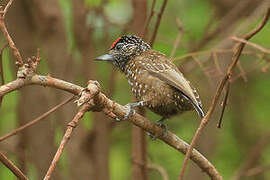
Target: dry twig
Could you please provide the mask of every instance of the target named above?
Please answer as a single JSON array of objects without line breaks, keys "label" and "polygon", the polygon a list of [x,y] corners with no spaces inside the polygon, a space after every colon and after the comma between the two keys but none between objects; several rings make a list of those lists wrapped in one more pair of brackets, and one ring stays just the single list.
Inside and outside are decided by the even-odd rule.
[{"label": "dry twig", "polygon": [[270,50],[263,47],[259,45],[252,42],[250,42],[244,39],[236,37],[237,36],[234,36],[229,39],[231,39],[238,42],[244,43],[252,47],[257,49],[266,54],[270,54]]},{"label": "dry twig", "polygon": [[228,81],[226,90],[225,94],[224,99],[221,106],[222,106],[222,109],[219,121],[217,127],[220,128],[221,128],[223,117],[225,110],[228,100],[229,90],[230,92],[230,86],[231,82],[229,82]]},{"label": "dry twig", "polygon": [[147,35],[147,33],[149,25],[154,14],[154,9],[156,2],[156,0],[153,0],[152,3],[149,17],[147,19],[146,23],[144,27],[143,36],[143,40]]},{"label": "dry twig", "polygon": [[171,52],[170,58],[173,59],[174,56],[177,49],[179,45],[184,31],[183,30],[182,24],[179,18],[176,18],[176,23],[178,28],[178,32],[179,31],[173,46],[173,48]]},{"label": "dry twig", "polygon": [[17,167],[9,160],[8,159],[1,151],[0,154],[0,160],[7,168],[11,170],[16,177],[21,180],[28,180],[28,179],[18,167]]},{"label": "dry twig", "polygon": [[73,119],[72,120],[72,121],[68,123],[67,128],[67,129],[64,136],[63,137],[58,149],[55,155],[47,172],[44,178],[44,180],[49,180],[56,166],[56,164],[60,158],[61,155],[63,151],[65,146],[70,138],[74,128],[77,126],[79,121],[84,115],[88,110],[90,106],[89,104],[84,104],[80,109]]},{"label": "dry twig", "polygon": [[74,99],[75,96],[72,96],[70,97],[64,101],[52,108],[48,111],[44,113],[38,117],[22,126],[16,129],[1,137],[0,138],[0,142],[19,133],[29,127],[30,127],[39,122],[42,120],[43,120],[52,113],[59,109],[59,108],[63,106],[69,102],[73,99]]},{"label": "dry twig", "polygon": [[154,29],[154,31],[151,38],[150,42],[150,46],[152,47],[156,38],[157,33],[161,20],[163,14],[168,0],[163,0],[163,4],[162,5],[159,13],[158,14],[158,15]]},{"label": "dry twig", "polygon": [[212,55],[216,69],[218,73],[218,75],[222,76],[223,74],[223,73],[218,62],[218,60],[217,53],[215,52],[213,52]]},{"label": "dry twig", "polygon": [[9,33],[8,33],[4,20],[5,22],[5,16],[9,8],[12,4],[14,0],[10,0],[6,6],[4,10],[4,11],[1,12],[0,17],[0,28],[3,34],[3,35],[5,38],[9,45],[12,50],[13,54],[16,59],[16,65],[20,67],[23,66],[23,60],[19,51],[15,45],[15,44],[12,39]]}]

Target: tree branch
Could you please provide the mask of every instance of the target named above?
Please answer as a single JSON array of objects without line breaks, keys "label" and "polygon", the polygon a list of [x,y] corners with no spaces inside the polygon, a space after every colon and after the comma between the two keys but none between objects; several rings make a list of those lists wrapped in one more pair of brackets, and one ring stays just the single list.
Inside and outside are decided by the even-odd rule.
[{"label": "tree branch", "polygon": [[49,180],[56,166],[56,164],[59,160],[65,146],[71,137],[73,130],[77,126],[79,121],[84,115],[88,110],[90,106],[88,105],[90,104],[84,104],[80,109],[73,119],[72,120],[72,121],[68,123],[67,128],[67,129],[64,136],[63,137],[58,149],[55,155],[47,172],[44,178],[44,180]]},{"label": "tree branch", "polygon": [[151,38],[150,42],[150,46],[152,47],[156,38],[157,33],[161,20],[163,14],[168,0],[163,0],[163,4],[162,5],[159,14],[158,12],[158,16],[155,24],[154,31]]},{"label": "tree branch", "polygon": [[3,11],[0,14],[1,14],[0,17],[0,28],[2,32],[4,37],[8,43],[10,47],[12,50],[14,57],[15,55],[16,61],[16,65],[19,67],[23,66],[23,60],[21,55],[19,51],[16,47],[15,44],[12,39],[9,33],[8,33],[4,20],[5,22],[5,16],[9,8],[12,4],[14,0],[10,0]]},{"label": "tree branch", "polygon": [[74,99],[75,96],[71,96],[73,97],[70,97],[64,101],[54,107],[48,111],[44,113],[38,117],[22,126],[12,131],[5,135],[0,137],[0,142],[6,139],[15,135],[29,127],[30,127],[39,122],[48,116],[52,113],[59,109],[61,107],[69,102]]},{"label": "tree branch", "polygon": [[23,180],[28,180],[28,178],[23,174],[19,168],[18,168],[9,160],[8,159],[1,151],[0,153],[0,160],[7,168],[11,170],[16,177],[18,177],[18,179]]}]

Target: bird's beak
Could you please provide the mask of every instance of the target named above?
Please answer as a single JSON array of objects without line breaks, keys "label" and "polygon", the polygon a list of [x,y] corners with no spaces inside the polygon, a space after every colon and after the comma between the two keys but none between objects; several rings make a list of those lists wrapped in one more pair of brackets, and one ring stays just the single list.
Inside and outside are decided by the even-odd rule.
[{"label": "bird's beak", "polygon": [[95,58],[95,60],[100,61],[113,61],[114,59],[114,57],[113,56],[109,54],[106,54]]}]

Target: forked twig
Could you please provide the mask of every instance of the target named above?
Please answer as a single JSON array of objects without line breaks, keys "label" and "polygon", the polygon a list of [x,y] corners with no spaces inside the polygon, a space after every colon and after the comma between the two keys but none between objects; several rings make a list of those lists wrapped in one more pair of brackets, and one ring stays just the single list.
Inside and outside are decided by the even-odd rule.
[{"label": "forked twig", "polygon": [[14,0],[10,0],[7,4],[4,9],[1,13],[3,18],[4,19],[6,15],[8,10],[12,4]]}]

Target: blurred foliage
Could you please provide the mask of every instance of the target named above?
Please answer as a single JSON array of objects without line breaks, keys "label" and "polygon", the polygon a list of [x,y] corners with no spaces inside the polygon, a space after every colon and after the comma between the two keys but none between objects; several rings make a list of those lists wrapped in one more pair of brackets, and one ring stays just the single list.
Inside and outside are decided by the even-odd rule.
[{"label": "blurred foliage", "polygon": [[[177,37],[178,31],[175,21],[176,17],[180,19],[185,30],[180,46],[176,52],[176,56],[180,56],[186,54],[188,50],[187,42],[198,41],[202,38],[204,29],[213,15],[212,6],[211,1],[191,0],[189,1],[169,1],[164,14],[158,34],[154,49],[161,51],[169,56],[172,49],[175,38]],[[241,109],[241,113],[245,113],[243,122],[251,124],[247,127],[254,127],[246,130],[259,136],[269,129],[270,123],[269,119],[270,115],[269,107],[270,97],[270,89],[269,72],[263,73],[256,71],[248,75],[248,82],[243,84],[242,79],[237,80],[232,86],[237,86],[232,89],[231,93],[235,96],[243,96],[245,109]],[[229,100],[229,104],[226,110],[222,129],[216,129],[212,130],[216,137],[216,146],[213,154],[208,157],[225,179],[229,179],[240,166],[243,161],[247,158],[248,150],[244,151],[239,147],[241,142],[236,135],[236,131],[241,131],[241,129],[236,129],[235,124],[238,120],[236,115],[237,109],[233,110],[231,104],[237,102]],[[125,123],[121,123],[112,131],[111,140],[110,158],[111,180],[124,180],[130,178],[131,170],[131,129],[129,124]],[[164,167],[169,175],[170,179],[175,179],[178,175],[184,156],[180,153],[158,140],[154,141],[149,140],[148,147],[148,162],[160,165]],[[179,117],[174,117],[167,121],[168,128],[189,143],[199,123],[196,116],[195,112],[188,112]],[[17,113],[16,109],[19,91],[15,91],[5,96],[0,111],[1,118],[0,123],[0,133],[4,134],[17,127],[16,119]],[[91,8],[99,7],[101,4],[101,0],[85,0],[90,10],[88,15],[88,25],[94,28],[94,34],[95,50],[97,54],[101,54],[109,48],[110,44],[104,44],[103,40],[104,26],[103,19],[93,12]],[[118,0],[111,0],[105,6],[105,13],[112,22],[123,24],[127,23],[132,18],[132,9],[130,1]],[[59,0],[65,21],[66,34],[68,38],[69,50],[74,56],[78,63],[80,63],[80,56],[76,49],[76,41],[74,37],[73,28],[74,24],[72,16],[72,6],[70,1],[64,0]],[[116,90],[112,98],[121,104],[125,104],[131,101],[132,97],[128,84],[123,76],[117,74]],[[15,75],[9,69],[14,68],[13,60],[10,56],[9,50],[5,50],[3,56],[3,61],[5,80],[8,82],[14,79]],[[103,89],[106,89],[108,84],[110,64],[97,63],[97,73]],[[270,47],[270,22],[266,27],[256,36],[251,40],[269,49]],[[15,179],[11,172],[1,164],[0,169],[0,179],[9,180]],[[206,99],[210,96],[207,91],[208,85],[200,83],[200,77],[194,80],[199,89],[203,89],[202,99]],[[111,36],[116,38],[123,33],[121,29],[114,26],[110,26],[106,30]],[[93,113],[89,113],[83,120],[82,126],[90,130],[92,127],[91,118]],[[65,152],[59,164],[64,170],[64,174],[68,173],[67,166],[69,162]],[[269,146],[260,160],[261,164],[266,164],[270,162],[270,148]],[[37,169],[30,164],[30,169],[28,173],[30,179],[36,179],[36,173]],[[55,139],[56,146],[62,138],[63,130],[59,127]],[[41,72],[46,73],[48,68],[44,58],[40,65]],[[161,179],[159,174],[151,171],[149,179]],[[149,119],[154,121],[160,118],[153,113],[147,112]],[[196,75],[205,78],[201,71],[195,69]],[[258,136],[249,143],[250,147],[255,144]],[[211,120],[211,124],[217,124],[217,118]],[[157,1],[157,10],[161,5],[161,1]],[[247,62],[253,61],[255,58],[246,58]],[[155,19],[153,19],[150,30],[150,35]],[[9,156],[13,160],[16,162],[16,157]],[[252,28],[257,24],[255,23],[249,28]],[[205,103],[205,110],[209,106]],[[267,177],[270,178],[270,173],[267,173]],[[77,82],[81,82],[79,77]],[[109,41],[113,42],[113,38]],[[238,83],[242,85],[235,85]],[[201,152],[204,154],[208,152]],[[151,6],[150,0],[149,7]]]}]

